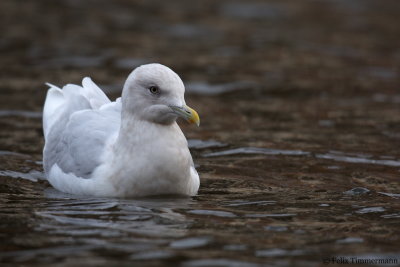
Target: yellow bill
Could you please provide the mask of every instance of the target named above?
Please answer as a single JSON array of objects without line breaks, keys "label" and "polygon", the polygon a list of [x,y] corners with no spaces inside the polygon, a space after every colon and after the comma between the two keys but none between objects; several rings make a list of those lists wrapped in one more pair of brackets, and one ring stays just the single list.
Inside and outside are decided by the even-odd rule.
[{"label": "yellow bill", "polygon": [[200,124],[200,119],[198,113],[193,109],[186,105],[182,105],[184,106],[170,106],[170,107],[174,112],[176,114],[180,117],[184,119],[190,123],[196,124],[198,127]]}]

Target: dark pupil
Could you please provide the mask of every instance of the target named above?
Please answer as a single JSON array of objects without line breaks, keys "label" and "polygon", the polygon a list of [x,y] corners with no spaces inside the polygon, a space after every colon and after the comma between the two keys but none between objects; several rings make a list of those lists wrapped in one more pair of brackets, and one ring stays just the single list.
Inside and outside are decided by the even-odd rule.
[{"label": "dark pupil", "polygon": [[150,90],[152,93],[156,93],[158,90],[158,88],[154,86],[152,86],[151,88],[150,86]]}]

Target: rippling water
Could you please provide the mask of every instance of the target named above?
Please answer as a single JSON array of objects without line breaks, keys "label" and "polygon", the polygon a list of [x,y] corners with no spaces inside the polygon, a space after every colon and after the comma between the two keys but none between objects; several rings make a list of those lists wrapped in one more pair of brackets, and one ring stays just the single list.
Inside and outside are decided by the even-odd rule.
[{"label": "rippling water", "polygon": [[[79,266],[233,266],[321,266],[339,259],[365,259],[400,260],[400,156],[399,75],[398,71],[399,47],[399,1],[263,1],[164,1],[56,1],[39,0],[22,2],[0,1],[0,13],[4,23],[0,48],[2,52],[0,97],[0,265]],[[61,193],[50,187],[43,174],[42,159],[43,138],[41,127],[42,107],[46,92],[45,82],[56,84],[79,83],[84,76],[91,76],[113,100],[120,95],[125,78],[134,67],[154,61],[170,66],[182,77],[186,85],[186,99],[201,115],[202,127],[194,128],[180,122],[201,177],[200,193],[194,198],[165,198],[121,199],[80,197]],[[381,266],[396,266],[394,262]]]}]

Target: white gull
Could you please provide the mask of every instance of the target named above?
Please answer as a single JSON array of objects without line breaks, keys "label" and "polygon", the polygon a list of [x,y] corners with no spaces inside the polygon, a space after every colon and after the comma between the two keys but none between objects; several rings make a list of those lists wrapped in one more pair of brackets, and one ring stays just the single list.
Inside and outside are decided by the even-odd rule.
[{"label": "white gull", "polygon": [[87,77],[83,79],[82,86],[68,84],[61,89],[50,84],[44,107],[43,124],[45,143],[43,154],[46,177],[52,186],[61,191],[72,194],[113,197],[138,197],[154,195],[172,194],[192,196],[197,193],[200,181],[187,145],[187,140],[175,120],[181,117],[192,123],[199,125],[198,113],[186,105],[184,98],[184,84],[178,75],[169,68],[160,64],[148,64],[136,68],[129,76],[124,85],[121,98],[112,103],[101,89]]}]

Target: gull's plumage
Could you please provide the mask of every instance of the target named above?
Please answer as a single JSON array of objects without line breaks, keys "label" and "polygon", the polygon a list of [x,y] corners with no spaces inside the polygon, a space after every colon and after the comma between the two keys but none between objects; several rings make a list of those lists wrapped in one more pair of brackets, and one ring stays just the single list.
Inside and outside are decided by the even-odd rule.
[{"label": "gull's plumage", "polygon": [[[188,148],[186,139],[176,122],[176,118],[180,116],[192,122],[199,122],[197,113],[185,105],[184,96],[184,86],[178,75],[167,67],[159,64],[148,64],[135,69],[129,76],[124,86],[121,98],[112,103],[100,88],[89,78],[84,78],[81,86],[69,84],[62,89],[50,84],[44,107],[43,118],[43,127],[45,140],[44,155],[44,168],[49,182],[60,191],[75,194],[101,196],[130,197],[165,194],[196,195],[199,185],[199,177],[196,171]],[[158,89],[157,93],[151,92],[151,87]]]}]

